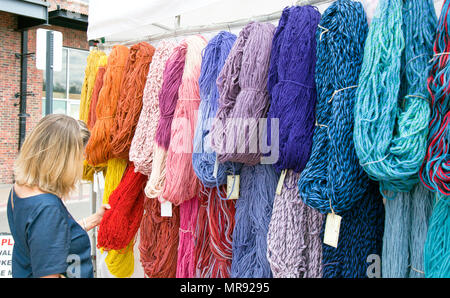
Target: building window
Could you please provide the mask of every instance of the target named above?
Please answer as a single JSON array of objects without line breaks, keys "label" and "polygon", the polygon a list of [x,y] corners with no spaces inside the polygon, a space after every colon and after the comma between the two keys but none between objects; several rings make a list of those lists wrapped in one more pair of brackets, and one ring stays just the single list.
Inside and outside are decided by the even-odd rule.
[{"label": "building window", "polygon": [[[79,112],[81,92],[84,79],[84,74],[87,63],[87,59],[89,51],[63,47],[62,66],[61,71],[54,71],[53,86],[53,113],[58,114],[66,114],[78,119],[79,117]],[[46,76],[44,70],[43,93],[42,113],[45,114],[45,96]]]}]

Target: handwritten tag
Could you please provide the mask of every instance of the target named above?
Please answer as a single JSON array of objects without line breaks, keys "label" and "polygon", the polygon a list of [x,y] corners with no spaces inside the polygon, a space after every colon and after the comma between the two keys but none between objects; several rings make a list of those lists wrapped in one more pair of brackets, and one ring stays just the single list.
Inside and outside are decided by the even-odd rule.
[{"label": "handwritten tag", "polygon": [[284,184],[284,182],[286,175],[287,171],[285,168],[281,173],[276,190],[276,193],[277,195],[281,195],[281,191]]},{"label": "handwritten tag", "polygon": [[340,226],[342,217],[334,213],[328,213],[326,220],[326,222],[324,234],[324,244],[337,248],[339,236]]},{"label": "handwritten tag", "polygon": [[228,175],[227,178],[227,198],[230,199],[238,199],[239,197],[239,189],[240,179],[240,175]]},{"label": "handwritten tag", "polygon": [[216,178],[217,178],[217,176],[219,164],[217,155],[216,154],[215,165],[214,163],[213,177]]},{"label": "handwritten tag", "polygon": [[161,217],[172,217],[172,203],[169,201],[163,201],[165,202],[161,203]]}]

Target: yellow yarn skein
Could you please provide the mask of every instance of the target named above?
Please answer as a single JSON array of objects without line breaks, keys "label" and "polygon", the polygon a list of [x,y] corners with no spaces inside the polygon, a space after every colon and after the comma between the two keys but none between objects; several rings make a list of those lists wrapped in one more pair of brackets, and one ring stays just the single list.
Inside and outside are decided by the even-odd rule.
[{"label": "yellow yarn skein", "polygon": [[[104,259],[108,269],[115,277],[124,278],[130,277],[134,271],[134,255],[133,250],[134,244],[134,240],[127,245],[127,247],[121,250],[111,250],[107,251],[108,256]],[[108,160],[107,164],[105,180],[105,186],[103,194],[103,204],[108,204],[110,195],[117,187],[119,185],[127,166],[127,160],[115,158]],[[103,253],[102,248],[101,251]]]}]

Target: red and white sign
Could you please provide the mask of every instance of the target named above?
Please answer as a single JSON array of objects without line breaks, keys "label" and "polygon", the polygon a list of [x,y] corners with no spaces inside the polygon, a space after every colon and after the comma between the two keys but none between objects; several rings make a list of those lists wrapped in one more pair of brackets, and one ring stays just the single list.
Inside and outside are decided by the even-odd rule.
[{"label": "red and white sign", "polygon": [[0,278],[11,278],[12,276],[12,257],[13,247],[14,243],[12,235],[4,233],[0,233]]}]

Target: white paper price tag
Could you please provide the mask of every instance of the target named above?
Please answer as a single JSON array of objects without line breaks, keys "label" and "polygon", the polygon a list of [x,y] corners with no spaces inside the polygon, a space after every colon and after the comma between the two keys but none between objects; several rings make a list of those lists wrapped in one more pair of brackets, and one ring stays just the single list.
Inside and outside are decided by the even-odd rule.
[{"label": "white paper price tag", "polygon": [[161,217],[172,217],[172,203],[169,201],[163,201],[165,202],[161,203]]},{"label": "white paper price tag", "polygon": [[342,217],[334,213],[328,213],[326,220],[324,235],[324,244],[337,248],[339,236],[340,226]]},{"label": "white paper price tag", "polygon": [[279,195],[281,195],[281,191],[283,186],[287,171],[285,168],[281,173],[276,190],[276,194]]},{"label": "white paper price tag", "polygon": [[239,189],[240,179],[240,175],[228,175],[227,178],[227,198],[230,199],[238,199],[239,197]]}]

